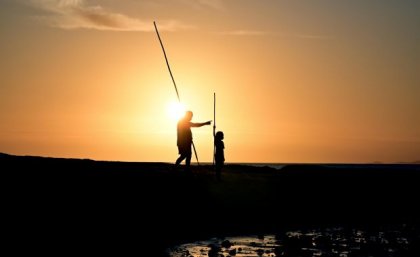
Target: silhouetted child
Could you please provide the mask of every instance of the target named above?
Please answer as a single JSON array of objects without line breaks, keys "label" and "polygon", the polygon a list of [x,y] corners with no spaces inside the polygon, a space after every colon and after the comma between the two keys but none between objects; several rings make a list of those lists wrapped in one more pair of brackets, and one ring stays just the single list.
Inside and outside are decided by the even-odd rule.
[{"label": "silhouetted child", "polygon": [[224,164],[225,159],[224,156],[224,143],[222,140],[224,139],[224,135],[223,132],[219,131],[215,134],[214,144],[215,146],[215,163],[216,177],[218,181],[221,181],[221,170]]}]

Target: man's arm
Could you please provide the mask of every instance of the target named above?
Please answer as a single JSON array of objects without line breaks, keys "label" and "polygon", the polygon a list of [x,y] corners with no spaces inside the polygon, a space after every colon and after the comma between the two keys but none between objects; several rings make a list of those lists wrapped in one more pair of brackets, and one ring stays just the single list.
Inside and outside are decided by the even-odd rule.
[{"label": "man's arm", "polygon": [[211,123],[211,121],[206,121],[208,122],[200,123],[194,123],[190,122],[191,127],[201,127],[205,125],[210,125]]}]

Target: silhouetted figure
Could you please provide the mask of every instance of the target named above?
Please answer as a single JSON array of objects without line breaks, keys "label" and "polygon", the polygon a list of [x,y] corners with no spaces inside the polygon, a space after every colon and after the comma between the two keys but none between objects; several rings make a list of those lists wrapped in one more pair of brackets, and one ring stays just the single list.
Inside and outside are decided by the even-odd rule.
[{"label": "silhouetted figure", "polygon": [[215,163],[216,177],[218,181],[221,181],[221,171],[224,164],[225,159],[224,156],[224,143],[222,140],[224,139],[224,135],[222,131],[218,131],[215,135],[214,139],[215,151]]},{"label": "silhouetted figure", "polygon": [[185,168],[186,172],[190,170],[190,164],[192,153],[191,149],[192,141],[192,136],[191,127],[200,127],[206,125],[210,125],[212,121],[208,121],[203,123],[195,123],[191,122],[193,115],[192,111],[187,111],[182,119],[178,121],[177,128],[177,143],[178,149],[180,156],[176,161],[174,168],[177,168],[182,161],[186,158],[185,164],[186,164]]}]

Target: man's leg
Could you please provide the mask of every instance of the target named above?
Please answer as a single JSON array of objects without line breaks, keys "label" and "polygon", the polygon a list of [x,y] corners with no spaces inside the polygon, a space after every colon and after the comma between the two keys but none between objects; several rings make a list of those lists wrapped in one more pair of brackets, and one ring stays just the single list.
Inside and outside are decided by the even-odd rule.
[{"label": "man's leg", "polygon": [[177,160],[176,158],[175,166],[178,167],[178,165],[188,156],[186,156],[182,154],[181,154]]},{"label": "man's leg", "polygon": [[192,155],[190,151],[186,156],[186,165],[185,169],[188,173],[190,170],[190,164]]},{"label": "man's leg", "polygon": [[183,160],[187,157],[185,154],[181,154],[179,158],[176,160],[175,164],[174,169],[178,167]]}]

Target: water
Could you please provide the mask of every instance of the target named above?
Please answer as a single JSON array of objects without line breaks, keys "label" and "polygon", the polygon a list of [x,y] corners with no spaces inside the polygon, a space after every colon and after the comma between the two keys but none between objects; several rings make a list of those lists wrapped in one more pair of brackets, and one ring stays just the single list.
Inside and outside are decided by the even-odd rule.
[{"label": "water", "polygon": [[219,256],[256,257],[295,256],[306,256],[311,257],[321,256],[344,257],[380,256],[397,257],[415,253],[419,237],[419,231],[412,227],[407,227],[404,223],[396,227],[381,228],[374,230],[370,229],[334,227],[328,228],[305,230],[296,230],[279,233],[276,235],[244,236],[220,238],[214,238],[207,240],[183,244],[167,250],[170,257],[203,257],[208,256],[212,257]]},{"label": "water", "polygon": [[258,167],[268,167],[273,168],[279,170],[286,166],[291,165],[314,165],[331,168],[342,169],[347,168],[356,169],[376,169],[389,170],[393,169],[404,170],[416,170],[420,171],[420,164],[404,164],[394,163],[388,164],[366,163],[367,164],[359,163],[354,164],[350,163],[349,164],[345,163],[227,163],[230,164],[235,164],[251,166]]},{"label": "water", "polygon": [[278,169],[278,170],[290,164],[280,163],[235,163],[235,164],[251,166],[258,167],[268,167],[276,169]]},{"label": "water", "polygon": [[[413,170],[420,171],[420,164],[410,163],[392,163],[388,164],[376,163],[229,163],[229,162],[224,165],[241,165],[257,167],[269,167],[275,169],[280,170],[286,166],[291,165],[313,165],[338,169],[345,169],[349,168],[357,170],[358,169],[370,169],[393,170]],[[212,165],[212,162],[203,162],[202,165]],[[191,165],[197,165],[194,161]]]},{"label": "water", "polygon": [[[286,166],[291,164],[277,163],[225,163],[225,165],[241,165],[259,167],[268,167],[276,169],[280,169]],[[213,163],[207,162],[202,162],[201,165],[213,165]],[[191,165],[197,165],[197,163],[193,162],[192,161]]]}]

